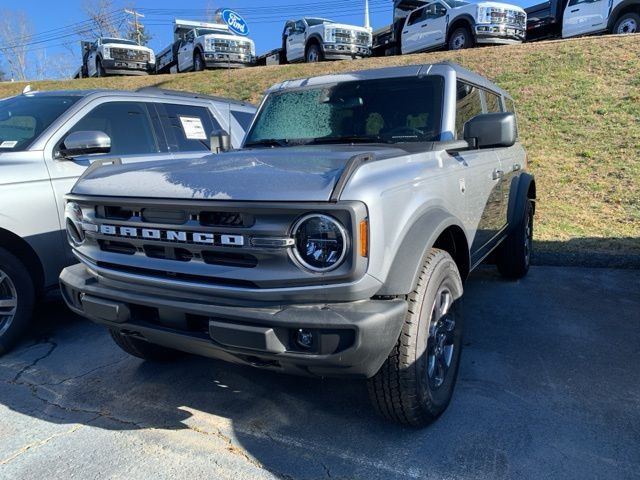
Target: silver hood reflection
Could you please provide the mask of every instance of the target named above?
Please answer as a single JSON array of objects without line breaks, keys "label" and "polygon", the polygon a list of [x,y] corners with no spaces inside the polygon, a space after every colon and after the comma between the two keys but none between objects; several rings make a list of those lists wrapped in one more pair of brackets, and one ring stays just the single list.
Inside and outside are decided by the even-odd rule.
[{"label": "silver hood reflection", "polygon": [[329,145],[246,150],[206,156],[198,159],[160,161],[99,168],[77,182],[71,193],[81,195],[150,198],[250,201],[328,201],[348,161],[352,156],[370,152],[374,154],[374,161],[404,155],[404,151],[393,147]]}]

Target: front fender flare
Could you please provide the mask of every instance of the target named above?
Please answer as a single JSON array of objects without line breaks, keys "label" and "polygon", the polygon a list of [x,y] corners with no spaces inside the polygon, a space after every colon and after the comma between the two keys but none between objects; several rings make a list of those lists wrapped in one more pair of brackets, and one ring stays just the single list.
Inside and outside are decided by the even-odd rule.
[{"label": "front fender flare", "polygon": [[[405,295],[411,292],[415,285],[419,276],[423,258],[432,247],[443,232],[451,226],[456,226],[465,232],[463,225],[459,220],[440,207],[430,209],[421,215],[407,231],[396,252],[390,269],[381,289],[379,290],[378,295],[385,296]],[[468,237],[466,244],[470,244]]]}]

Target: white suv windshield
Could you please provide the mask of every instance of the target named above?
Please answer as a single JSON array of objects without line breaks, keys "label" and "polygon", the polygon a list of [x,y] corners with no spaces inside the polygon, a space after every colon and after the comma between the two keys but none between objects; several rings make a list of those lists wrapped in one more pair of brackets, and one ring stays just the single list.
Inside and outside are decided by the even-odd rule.
[{"label": "white suv windshield", "polygon": [[10,151],[25,151],[35,139],[59,117],[81,98],[80,96],[32,96],[24,95],[0,101],[0,153]]},{"label": "white suv windshield", "polygon": [[443,76],[428,76],[420,78],[416,77],[355,81],[309,88],[295,89],[271,93],[267,98],[247,138],[245,146],[282,146],[300,144],[400,143],[434,141],[440,138],[444,83]]}]

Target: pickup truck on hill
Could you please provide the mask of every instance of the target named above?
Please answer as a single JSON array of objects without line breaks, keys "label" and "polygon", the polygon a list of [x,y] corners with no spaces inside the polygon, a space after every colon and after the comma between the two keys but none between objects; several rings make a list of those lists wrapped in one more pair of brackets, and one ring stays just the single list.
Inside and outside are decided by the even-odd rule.
[{"label": "pickup truck on hill", "polygon": [[373,47],[374,55],[379,56],[414,53],[445,47],[451,50],[473,47],[478,44],[511,44],[524,42],[526,32],[526,13],[522,8],[507,3],[487,2],[470,3],[464,0],[394,0],[394,23],[373,33]]},{"label": "pickup truck on hill", "polygon": [[66,242],[64,197],[79,177],[104,163],[137,163],[161,160],[199,158],[211,152],[209,135],[223,129],[231,133],[230,144],[239,147],[255,112],[254,106],[230,100],[151,88],[145,88],[135,92],[101,90],[29,92],[0,101],[0,356],[12,347],[28,327],[35,301],[50,290],[57,291],[58,277],[62,268],[77,261]]},{"label": "pickup truck on hill", "polygon": [[207,68],[241,68],[255,65],[256,59],[255,45],[252,39],[232,33],[226,24],[201,22],[176,19],[174,23],[174,42],[157,54],[157,73],[175,73],[193,71],[201,71]]},{"label": "pickup truck on hill", "polygon": [[347,73],[284,82],[269,89],[241,149],[194,161],[172,161],[143,166],[108,167],[84,176],[67,197],[67,223],[70,242],[81,264],[66,268],[61,275],[62,294],[72,310],[109,328],[114,341],[129,354],[148,359],[168,359],[180,350],[259,368],[302,375],[368,379],[371,398],[376,409],[387,418],[410,425],[426,425],[443,412],[451,399],[460,360],[463,321],[460,306],[465,278],[484,260],[490,257],[504,276],[517,279],[527,274],[531,256],[536,186],[519,141],[512,97],[491,82],[454,64],[434,64]]},{"label": "pickup truck on hill", "polygon": [[155,54],[150,48],[138,45],[135,41],[119,38],[102,37],[92,42],[81,41],[82,53],[82,65],[79,71],[75,73],[74,78],[101,77],[112,75],[146,75],[155,72]]},{"label": "pickup truck on hill", "polygon": [[327,60],[339,60],[365,58],[371,56],[372,33],[370,28],[351,25],[340,24],[329,19],[306,17],[296,20],[290,20],[286,22],[282,35],[282,47],[272,51],[260,57],[257,63],[269,65],[303,62],[312,63]]},{"label": "pickup truck on hill", "polygon": [[527,37],[529,41],[553,38],[566,38],[578,36],[607,33],[622,34],[640,32],[640,0],[551,0],[530,7],[526,9],[528,17],[527,28]]}]

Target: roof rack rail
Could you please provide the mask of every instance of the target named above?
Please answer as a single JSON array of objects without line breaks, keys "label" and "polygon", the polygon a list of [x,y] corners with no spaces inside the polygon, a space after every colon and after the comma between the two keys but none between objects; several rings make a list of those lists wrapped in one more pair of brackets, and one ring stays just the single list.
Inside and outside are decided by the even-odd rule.
[{"label": "roof rack rail", "polygon": [[203,99],[228,103],[244,106],[253,106],[251,103],[223,97],[209,95],[177,90],[166,89],[155,87],[142,87],[136,90],[137,93],[146,93],[178,97],[199,99]]}]

